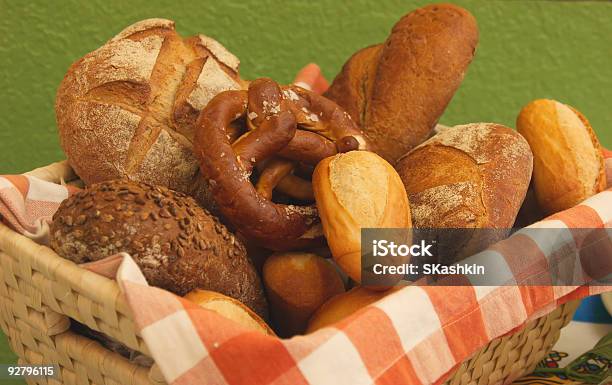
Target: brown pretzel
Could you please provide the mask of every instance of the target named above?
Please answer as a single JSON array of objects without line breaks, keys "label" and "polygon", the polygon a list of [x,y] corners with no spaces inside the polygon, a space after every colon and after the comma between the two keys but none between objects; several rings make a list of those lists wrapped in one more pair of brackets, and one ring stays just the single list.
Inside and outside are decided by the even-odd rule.
[{"label": "brown pretzel", "polygon": [[276,187],[278,191],[287,195],[293,198],[303,201],[314,201],[314,194],[311,182],[299,177],[292,174],[289,174],[279,181]]},{"label": "brown pretzel", "polygon": [[[359,130],[344,111],[328,99],[297,87],[281,87],[270,79],[259,79],[250,83],[248,91],[225,91],[213,98],[199,116],[193,149],[200,161],[202,174],[210,181],[212,193],[222,215],[244,236],[269,248],[282,250],[311,244],[321,235],[313,230],[318,224],[319,218],[314,204],[303,206],[279,204],[272,201],[274,188],[278,188],[286,197],[308,202],[314,202],[309,174],[303,179],[304,170],[309,170],[321,160],[338,153],[366,147]],[[255,187],[250,179],[256,165],[259,177]],[[247,131],[237,136],[232,130],[240,126],[247,127]],[[235,124],[239,119],[246,119],[246,125]]]},{"label": "brown pretzel", "polygon": [[[311,181],[294,174],[296,171],[300,171],[303,166],[292,161],[280,158],[275,158],[262,167],[262,171],[256,186],[258,192],[267,199],[272,199],[272,194],[275,189],[288,196],[304,202],[314,202],[314,194]],[[307,173],[312,174],[312,169],[309,169]]]},{"label": "brown pretzel", "polygon": [[271,200],[273,191],[282,180],[291,173],[294,167],[294,163],[288,160],[277,158],[270,161],[262,171],[256,186],[258,193],[262,195],[266,199]]}]

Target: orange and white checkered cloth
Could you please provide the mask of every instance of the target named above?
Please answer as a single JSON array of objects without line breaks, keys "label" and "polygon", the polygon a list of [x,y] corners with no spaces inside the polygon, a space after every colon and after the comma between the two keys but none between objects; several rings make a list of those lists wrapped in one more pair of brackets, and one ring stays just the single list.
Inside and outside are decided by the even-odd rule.
[{"label": "orange and white checkered cloth", "polygon": [[[440,384],[450,371],[492,340],[515,330],[531,320],[546,314],[565,302],[609,290],[589,285],[587,276],[583,286],[508,286],[488,287],[408,286],[361,310],[331,327],[324,328],[314,333],[285,340],[246,330],[217,314],[164,290],[149,286],[135,262],[125,253],[83,267],[116,278],[131,308],[137,328],[169,384],[265,385],[336,384]],[[47,222],[62,201],[73,191],[70,187],[60,186],[23,176],[0,176],[0,214],[12,228],[27,235],[43,239]],[[610,228],[612,224],[612,189],[608,188],[575,207],[550,217],[534,226],[556,228]],[[526,232],[517,234],[487,250],[504,259],[514,277],[533,275],[517,258],[513,250],[532,250],[534,258],[546,262],[549,256],[567,247],[573,250],[580,247],[574,237],[559,238],[555,244],[542,246]],[[298,80],[324,90],[327,85],[316,66],[310,66]],[[609,188],[612,180],[612,152],[606,152]]]},{"label": "orange and white checkered cloth", "polygon": [[42,244],[47,244],[49,232],[48,227],[53,215],[58,209],[61,202],[80,189],[67,185],[59,185],[41,180],[35,177],[24,175],[2,175],[0,179],[0,220],[5,224],[16,231]]}]

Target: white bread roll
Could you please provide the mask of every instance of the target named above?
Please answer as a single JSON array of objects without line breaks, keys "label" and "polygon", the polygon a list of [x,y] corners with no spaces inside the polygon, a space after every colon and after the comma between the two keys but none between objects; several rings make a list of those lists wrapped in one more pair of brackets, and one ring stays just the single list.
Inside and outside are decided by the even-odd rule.
[{"label": "white bread roll", "polygon": [[317,166],[313,175],[313,187],[316,201],[324,232],[334,259],[341,269],[355,281],[361,282],[361,228],[406,228],[411,227],[410,209],[406,192],[403,183],[394,168],[381,157],[371,152],[363,151],[352,151],[324,159]]},{"label": "white bread roll", "polygon": [[517,129],[527,140],[534,155],[534,163],[533,178],[535,194],[540,208],[548,215],[573,207],[589,197],[605,189],[606,183],[604,160],[601,146],[588,120],[576,109],[554,100],[541,99],[530,102],[522,109],[517,120]]}]

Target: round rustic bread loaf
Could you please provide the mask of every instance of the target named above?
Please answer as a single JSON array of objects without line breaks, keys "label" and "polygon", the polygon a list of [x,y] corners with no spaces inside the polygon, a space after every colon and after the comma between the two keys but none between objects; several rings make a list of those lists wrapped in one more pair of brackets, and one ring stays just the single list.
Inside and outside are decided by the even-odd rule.
[{"label": "round rustic bread loaf", "polygon": [[183,295],[196,288],[215,291],[237,299],[266,319],[267,307],[260,280],[241,242],[213,216],[198,206],[194,200],[184,194],[161,187],[154,187],[148,184],[119,180],[95,184],[64,201],[54,216],[51,226],[51,247],[60,255],[77,263],[96,261],[120,252],[130,253],[150,284]]},{"label": "round rustic bread loaf", "polygon": [[58,90],[56,100],[56,117],[62,146],[72,167],[87,184],[122,178],[164,186],[196,196],[205,206],[212,202],[208,196],[206,186],[200,177],[198,163],[192,152],[192,143],[195,121],[201,109],[219,92],[242,88],[238,72],[239,60],[216,41],[202,34],[184,39],[176,33],[173,21],[162,19],[147,19],[129,26],[97,50],[87,54],[70,67]]}]

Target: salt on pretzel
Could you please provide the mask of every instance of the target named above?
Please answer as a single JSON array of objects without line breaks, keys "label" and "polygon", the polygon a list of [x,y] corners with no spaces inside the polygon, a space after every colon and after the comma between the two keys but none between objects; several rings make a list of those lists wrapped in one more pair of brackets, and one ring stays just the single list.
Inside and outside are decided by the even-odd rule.
[{"label": "salt on pretzel", "polygon": [[[199,116],[194,142],[194,150],[200,162],[202,174],[210,181],[212,193],[221,213],[242,235],[268,248],[283,250],[310,245],[322,235],[312,230],[320,223],[315,204],[289,205],[272,202],[274,188],[287,196],[302,202],[313,202],[311,182],[299,176],[296,170],[310,169],[321,160],[336,153],[365,148],[361,132],[344,111],[327,99],[295,86],[281,87],[270,79],[259,79],[250,83],[248,91],[225,91],[213,98]],[[247,130],[235,140],[236,135],[232,131],[240,119],[246,119]],[[251,174],[256,166],[261,167],[257,184],[251,183]]]}]

